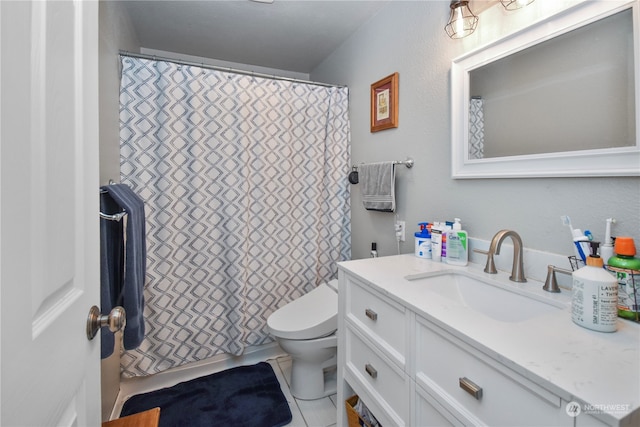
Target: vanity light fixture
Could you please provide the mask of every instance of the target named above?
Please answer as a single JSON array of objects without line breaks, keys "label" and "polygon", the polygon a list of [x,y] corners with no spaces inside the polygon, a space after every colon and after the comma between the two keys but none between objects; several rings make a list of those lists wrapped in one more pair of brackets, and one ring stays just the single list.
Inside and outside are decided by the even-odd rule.
[{"label": "vanity light fixture", "polygon": [[502,5],[503,5],[506,10],[516,10],[524,7],[532,3],[535,0],[501,0]]},{"label": "vanity light fixture", "polygon": [[451,39],[456,39],[468,36],[475,31],[479,19],[470,9],[468,3],[470,2],[466,0],[459,1],[455,0],[450,3],[450,16],[449,21],[445,27],[445,30]]}]

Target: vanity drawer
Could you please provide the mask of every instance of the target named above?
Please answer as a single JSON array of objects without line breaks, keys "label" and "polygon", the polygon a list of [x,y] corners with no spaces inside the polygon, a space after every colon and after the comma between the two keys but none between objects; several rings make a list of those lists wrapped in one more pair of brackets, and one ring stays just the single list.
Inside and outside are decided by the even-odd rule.
[{"label": "vanity drawer", "polygon": [[346,345],[345,354],[346,368],[365,388],[370,395],[374,396],[378,404],[386,410],[394,413],[392,418],[401,419],[405,425],[409,423],[410,379],[400,368],[375,349],[365,336],[351,327],[346,327]]},{"label": "vanity drawer", "polygon": [[407,335],[409,329],[409,312],[402,306],[388,299],[384,299],[372,290],[366,289],[366,285],[347,276],[346,297],[346,317],[348,322],[367,335],[384,354],[404,369],[406,359]]},{"label": "vanity drawer", "polygon": [[[509,425],[537,425],[572,426],[574,419],[567,415],[560,398],[547,390],[511,370],[424,319],[417,316],[415,376],[416,383],[432,395],[441,397],[440,403],[452,414],[464,424]],[[475,385],[481,389],[474,397],[473,393]]]}]

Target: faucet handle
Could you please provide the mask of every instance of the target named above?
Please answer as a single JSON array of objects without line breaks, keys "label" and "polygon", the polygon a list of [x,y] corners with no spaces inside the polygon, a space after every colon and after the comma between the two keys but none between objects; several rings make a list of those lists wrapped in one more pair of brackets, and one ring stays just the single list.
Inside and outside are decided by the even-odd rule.
[{"label": "faucet handle", "polygon": [[484,272],[490,274],[497,274],[497,268],[496,270],[493,254],[491,251],[484,250],[478,249],[473,249],[473,253],[474,252],[482,254],[487,255],[487,260],[486,265],[484,269]]},{"label": "faucet handle", "polygon": [[573,273],[572,271],[550,265],[548,265],[548,271],[546,279],[544,284],[543,289],[548,292],[557,293],[561,292],[557,282],[556,276],[556,272],[558,272],[569,275]]}]

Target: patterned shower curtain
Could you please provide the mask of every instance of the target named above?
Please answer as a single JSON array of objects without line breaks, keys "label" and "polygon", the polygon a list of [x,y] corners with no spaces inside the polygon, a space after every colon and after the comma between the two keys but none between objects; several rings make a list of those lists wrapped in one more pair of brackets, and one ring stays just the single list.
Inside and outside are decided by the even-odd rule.
[{"label": "patterned shower curtain", "polygon": [[477,97],[470,98],[469,115],[469,159],[480,159],[484,158],[484,99]]},{"label": "patterned shower curtain", "polygon": [[120,101],[121,181],[131,186],[146,203],[148,260],[145,290],[145,317],[147,334],[138,350],[126,351],[121,359],[123,377],[144,376],[223,353],[241,355],[246,347],[272,342],[266,326],[267,317],[276,309],[337,275],[336,262],[350,258],[349,151],[348,88],[328,87],[217,71],[193,66],[123,56]]}]

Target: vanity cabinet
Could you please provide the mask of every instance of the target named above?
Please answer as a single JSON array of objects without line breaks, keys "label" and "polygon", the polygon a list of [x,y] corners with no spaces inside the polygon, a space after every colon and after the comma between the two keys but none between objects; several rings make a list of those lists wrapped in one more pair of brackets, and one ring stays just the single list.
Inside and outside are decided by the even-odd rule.
[{"label": "vanity cabinet", "polygon": [[[389,296],[377,291],[354,275],[340,273],[338,368],[339,381],[344,381],[338,392],[340,399],[345,400],[351,392],[357,393],[383,426],[504,425],[535,425],[574,426],[574,419],[566,415],[562,399],[520,375],[439,327]],[[346,426],[345,410],[340,406],[338,419]],[[481,388],[473,397],[474,384]],[[461,384],[463,377],[468,381]]]},{"label": "vanity cabinet", "polygon": [[[416,316],[415,374],[413,378],[421,397],[417,398],[415,425],[440,425],[442,415],[453,425],[533,425],[573,426],[573,418],[568,416],[561,398],[517,373],[422,317]],[[435,417],[430,411],[422,407],[427,405],[440,412]]]},{"label": "vanity cabinet", "polygon": [[[569,427],[610,426],[623,427],[640,426],[640,346],[640,324],[620,320],[616,334],[601,333],[582,328],[571,321],[570,294],[548,294],[536,280],[516,285],[508,279],[509,274],[501,271],[487,279],[480,265],[454,267],[407,255],[348,261],[339,264],[338,357],[338,426],[348,426],[344,400],[357,394],[383,426],[451,426],[474,425],[503,426],[565,426]],[[477,282],[470,285],[482,287],[480,292],[490,292],[492,286],[540,301],[553,301],[555,309],[504,318],[483,313],[476,303],[483,294],[464,292],[458,295],[462,288],[450,278],[456,274]],[[505,301],[516,300],[493,298],[497,314],[506,310]],[[448,293],[442,293],[438,276],[446,279]],[[416,277],[434,279],[420,281]]]},{"label": "vanity cabinet", "polygon": [[339,332],[339,378],[348,378],[349,385],[363,400],[383,426],[410,425],[410,396],[411,382],[405,371],[408,352],[408,338],[407,334],[410,324],[410,312],[403,306],[370,289],[363,283],[351,276],[345,276],[340,287]]}]

